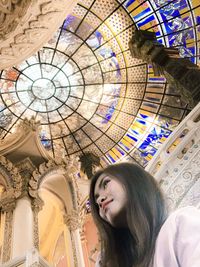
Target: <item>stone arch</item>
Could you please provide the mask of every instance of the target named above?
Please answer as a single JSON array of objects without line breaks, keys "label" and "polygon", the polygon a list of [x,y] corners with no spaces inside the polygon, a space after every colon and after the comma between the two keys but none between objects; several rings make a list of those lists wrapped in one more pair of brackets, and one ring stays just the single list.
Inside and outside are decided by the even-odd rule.
[{"label": "stone arch", "polygon": [[37,196],[40,189],[44,187],[55,194],[62,202],[67,212],[73,209],[78,211],[78,199],[79,199],[76,181],[73,175],[76,167],[72,165],[70,161],[65,161],[61,159],[56,161],[51,160],[46,163],[42,163],[37,169],[33,171],[32,176],[29,183],[29,194],[33,197]]}]

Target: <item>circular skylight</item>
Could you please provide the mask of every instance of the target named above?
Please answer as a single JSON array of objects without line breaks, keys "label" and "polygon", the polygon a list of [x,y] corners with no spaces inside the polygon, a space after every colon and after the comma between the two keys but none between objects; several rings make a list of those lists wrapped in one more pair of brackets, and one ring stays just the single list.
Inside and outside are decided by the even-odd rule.
[{"label": "circular skylight", "polygon": [[49,42],[34,55],[19,65],[1,72],[0,86],[1,90],[0,105],[0,129],[1,139],[11,133],[19,121],[33,116],[41,122],[40,135],[41,142],[53,157],[62,156],[79,155],[86,152],[92,152],[100,157],[102,166],[113,163],[124,158],[136,161],[144,167],[154,155],[159,147],[189,111],[186,103],[181,100],[175,88],[168,85],[164,77],[155,76],[151,66],[142,61],[131,57],[128,45],[130,39],[135,28],[150,30],[155,32],[159,42],[167,46],[174,46],[178,48],[181,57],[187,57],[193,62],[198,64],[198,42],[200,7],[195,1],[138,1],[80,0],[71,15],[69,15]]}]

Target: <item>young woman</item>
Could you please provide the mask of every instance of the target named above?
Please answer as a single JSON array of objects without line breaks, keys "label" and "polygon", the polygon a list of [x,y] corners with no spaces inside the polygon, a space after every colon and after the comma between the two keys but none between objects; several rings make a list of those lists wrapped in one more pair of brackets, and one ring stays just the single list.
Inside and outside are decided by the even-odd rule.
[{"label": "young woman", "polygon": [[135,164],[127,163],[122,163],[111,165],[95,174],[91,181],[90,194],[90,198],[91,208],[94,219],[99,231],[101,242],[101,248],[100,259],[95,266],[110,267],[200,267],[200,211],[193,207],[182,208],[168,216],[166,211],[165,204],[162,194],[154,178],[142,168]]}]

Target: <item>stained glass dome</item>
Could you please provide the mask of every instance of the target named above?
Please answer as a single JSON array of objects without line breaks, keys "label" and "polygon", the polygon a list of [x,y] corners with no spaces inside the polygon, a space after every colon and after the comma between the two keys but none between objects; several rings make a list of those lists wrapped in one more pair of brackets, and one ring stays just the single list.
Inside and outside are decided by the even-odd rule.
[{"label": "stained glass dome", "polygon": [[40,138],[43,145],[53,157],[60,156],[80,155],[87,152],[92,152],[100,157],[102,166],[124,159],[138,162],[141,166],[146,166],[162,143],[168,138],[173,130],[191,109],[182,101],[175,88],[167,83],[164,77],[155,76],[151,66],[142,61],[132,57],[129,50],[128,43],[135,28],[155,31],[158,41],[168,47],[172,46],[177,47],[181,57],[188,57],[194,64],[199,64],[200,8],[199,0],[176,0],[172,1],[158,0],[143,1],[139,0],[122,1],[112,0],[80,0],[74,9],[51,39],[35,54],[17,66],[1,71],[0,84],[0,137],[4,138],[14,131],[15,127],[20,121],[33,116],[41,122]]}]

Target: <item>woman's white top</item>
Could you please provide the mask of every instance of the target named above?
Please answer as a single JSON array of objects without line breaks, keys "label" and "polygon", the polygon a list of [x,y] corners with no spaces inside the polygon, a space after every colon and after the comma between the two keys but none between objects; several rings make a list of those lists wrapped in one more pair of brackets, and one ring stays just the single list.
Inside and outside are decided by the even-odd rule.
[{"label": "woman's white top", "polygon": [[[157,238],[155,247],[155,251],[152,264],[148,267],[200,267],[200,210],[194,207],[186,207],[177,210],[170,215],[169,216],[161,228]],[[100,252],[97,261],[95,267],[100,267]]]},{"label": "woman's white top", "polygon": [[186,207],[178,210],[174,212],[170,215],[162,226],[156,241],[155,252],[153,260],[151,267],[200,267],[200,210],[194,207]]}]

